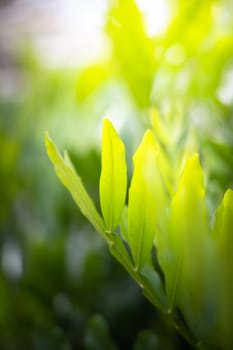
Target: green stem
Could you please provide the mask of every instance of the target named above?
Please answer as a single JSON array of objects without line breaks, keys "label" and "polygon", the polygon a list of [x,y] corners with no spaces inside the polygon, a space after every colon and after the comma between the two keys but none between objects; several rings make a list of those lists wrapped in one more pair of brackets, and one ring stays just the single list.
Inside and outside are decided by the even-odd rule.
[{"label": "green stem", "polygon": [[155,296],[154,290],[150,286],[135,268],[121,239],[120,236],[111,233],[109,236],[109,241],[108,241],[111,254],[114,256],[133,278],[138,284],[142,289],[146,298],[151,302],[154,307],[159,309],[166,317],[170,319],[175,328],[178,332],[194,349],[199,350],[206,350],[206,348],[202,342],[197,342],[180,319],[175,312],[168,309],[160,302],[159,296]]}]

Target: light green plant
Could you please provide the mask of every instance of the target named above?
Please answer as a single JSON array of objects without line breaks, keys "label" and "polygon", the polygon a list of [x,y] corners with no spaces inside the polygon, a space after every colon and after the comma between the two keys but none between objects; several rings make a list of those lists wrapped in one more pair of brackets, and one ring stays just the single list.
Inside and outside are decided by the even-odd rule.
[{"label": "light green plant", "polygon": [[97,210],[67,154],[63,158],[50,138],[46,135],[46,144],[49,157],[54,165],[57,176],[70,192],[81,211],[108,244],[110,252],[124,267],[137,282],[150,302],[169,317],[178,330],[195,349],[233,349],[233,337],[231,329],[233,322],[233,283],[232,279],[233,257],[232,251],[233,191],[227,190],[213,220],[211,219],[207,208],[205,192],[204,177],[198,154],[187,155],[180,159],[180,165],[173,169],[171,162],[152,132],[147,130],[133,158],[134,170],[127,197],[127,169],[124,145],[110,122],[105,119],[103,128],[102,147],[102,167],[100,179],[100,201],[102,216]]}]

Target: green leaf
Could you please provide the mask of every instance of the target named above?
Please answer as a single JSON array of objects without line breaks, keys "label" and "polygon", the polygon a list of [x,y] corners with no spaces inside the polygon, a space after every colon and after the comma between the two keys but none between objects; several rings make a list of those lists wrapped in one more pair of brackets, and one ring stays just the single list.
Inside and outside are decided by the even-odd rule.
[{"label": "green leaf", "polygon": [[102,167],[100,181],[100,199],[101,207],[107,231],[113,232],[116,227],[119,224],[124,206],[127,186],[127,170],[125,156],[125,148],[123,143],[109,120],[106,119],[104,122],[102,142]]},{"label": "green leaf", "polygon": [[68,189],[76,203],[80,209],[82,213],[90,222],[99,233],[106,239],[107,239],[105,232],[104,223],[101,217],[97,211],[94,204],[88,194],[82,183],[81,179],[75,170],[66,152],[64,159],[60,154],[56,146],[50,138],[48,134],[46,134],[45,141],[48,155],[50,159],[54,166],[56,174],[65,187]]},{"label": "green leaf", "polygon": [[137,5],[135,0],[117,0],[111,2],[107,20],[107,33],[112,41],[113,55],[113,62],[124,81],[127,85],[131,94],[139,108],[143,109],[149,107],[150,105],[151,92],[154,79],[155,67],[154,48],[154,44],[152,39],[148,37],[145,28],[142,15]]},{"label": "green leaf", "polygon": [[207,267],[205,256],[205,251],[207,248],[207,240],[209,231],[207,210],[205,200],[205,194],[203,176],[203,172],[199,160],[198,154],[194,154],[186,163],[178,184],[178,189],[172,201],[171,211],[170,234],[169,248],[171,253],[171,258],[165,272],[167,294],[171,308],[179,304],[190,306],[193,312],[198,311],[203,300],[203,294],[205,279],[205,267]]},{"label": "green leaf", "polygon": [[233,234],[232,236],[233,218],[233,191],[230,189],[228,189],[225,194],[223,199],[219,207],[216,212],[216,218],[213,231],[214,236],[218,242],[222,250],[231,255],[232,255],[232,240]]},{"label": "green leaf", "polygon": [[159,199],[159,193],[157,193],[159,181],[157,167],[157,153],[156,144],[152,134],[148,129],[144,136],[141,144],[133,157],[134,163],[134,171],[129,192],[128,217],[128,236],[130,248],[131,248],[136,270],[140,269],[148,260],[155,237],[157,221],[156,204]]},{"label": "green leaf", "polygon": [[233,308],[232,304],[233,286],[232,273],[233,265],[232,242],[233,212],[233,190],[228,189],[225,194],[223,199],[216,212],[216,217],[213,232],[213,238],[215,239],[218,255],[218,269],[215,268],[214,280],[215,282],[215,294],[217,290],[215,306],[218,310],[216,331],[215,333],[222,343],[224,342],[225,348],[232,348],[233,343],[232,338]]}]

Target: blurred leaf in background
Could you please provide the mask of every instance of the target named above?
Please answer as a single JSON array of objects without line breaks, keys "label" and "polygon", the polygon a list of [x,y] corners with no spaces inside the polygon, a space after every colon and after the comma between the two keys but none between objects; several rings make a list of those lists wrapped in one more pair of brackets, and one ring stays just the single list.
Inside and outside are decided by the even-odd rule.
[{"label": "blurred leaf in background", "polygon": [[109,33],[113,46],[113,60],[116,67],[116,71],[119,72],[125,82],[129,87],[135,101],[138,104],[139,108],[148,108],[151,104],[150,97],[155,69],[154,50],[154,46],[152,40],[147,35],[143,21],[143,17],[135,1],[129,0],[119,0],[117,1],[110,1],[110,6],[109,16],[107,24],[107,32]]}]

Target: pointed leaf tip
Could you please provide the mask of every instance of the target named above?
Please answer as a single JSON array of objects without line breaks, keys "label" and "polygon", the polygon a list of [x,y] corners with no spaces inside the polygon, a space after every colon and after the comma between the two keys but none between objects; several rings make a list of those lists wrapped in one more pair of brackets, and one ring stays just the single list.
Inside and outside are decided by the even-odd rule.
[{"label": "pointed leaf tip", "polygon": [[199,196],[204,196],[205,194],[204,181],[204,175],[203,170],[200,163],[200,158],[198,153],[194,153],[186,162],[181,175],[179,183],[179,188],[187,188],[187,184],[189,184],[190,189],[186,189],[190,192],[195,186],[195,189],[199,191]]},{"label": "pointed leaf tip", "polygon": [[61,157],[57,148],[55,144],[51,138],[50,137],[48,132],[46,130],[45,137],[45,143],[47,151],[47,153],[51,161],[54,165],[54,166],[61,161],[62,157]]},{"label": "pointed leaf tip", "polygon": [[135,265],[135,269],[141,269],[150,258],[150,253],[153,245],[158,219],[158,204],[162,195],[162,188],[157,159],[158,154],[155,140],[150,130],[147,130],[145,133],[141,143],[133,156],[134,166],[134,170],[129,193],[128,218],[128,234],[129,242]]},{"label": "pointed leaf tip", "polygon": [[111,122],[107,119],[105,119],[103,125],[102,147],[102,151],[100,185],[100,198],[101,208],[107,230],[111,232],[116,228],[120,221],[125,201],[127,185],[127,171],[125,149],[123,142],[119,137]]},{"label": "pointed leaf tip", "polygon": [[[232,235],[233,215],[233,191],[229,188],[225,193],[225,194],[222,201],[219,206],[216,212],[215,218],[215,222],[213,230],[213,234],[218,241],[219,243],[218,248],[226,251],[231,250]],[[226,255],[228,254],[227,252]]]},{"label": "pointed leaf tip", "polygon": [[45,131],[44,142],[46,146],[46,148],[47,150],[49,146],[51,141],[48,131]]},{"label": "pointed leaf tip", "polygon": [[[172,253],[172,258],[170,264],[167,269],[166,276],[166,286],[169,302],[172,308],[176,306],[182,296],[182,290],[189,290],[189,297],[194,300],[194,286],[199,277],[203,280],[205,271],[203,267],[205,260],[205,251],[206,247],[205,243],[209,232],[209,225],[207,205],[205,199],[204,176],[200,162],[199,155],[196,153],[187,160],[179,181],[177,190],[172,200],[169,236],[170,249]],[[200,287],[200,293],[196,293],[195,297],[197,303],[201,302],[201,296],[202,290]]]},{"label": "pointed leaf tip", "polygon": [[227,189],[226,191],[223,199],[225,207],[226,206],[233,205],[233,190],[231,189]]},{"label": "pointed leaf tip", "polygon": [[44,138],[46,147],[48,148],[49,147],[53,144],[53,142],[50,136],[48,131],[45,131],[45,137]]},{"label": "pointed leaf tip", "polygon": [[143,151],[147,148],[148,152],[151,146],[155,152],[156,148],[157,150],[157,146],[153,135],[151,131],[151,130],[148,129],[144,134],[142,140],[142,141],[135,153],[133,157],[133,158],[137,157],[138,153],[140,153],[142,149],[143,154],[145,152]]}]

